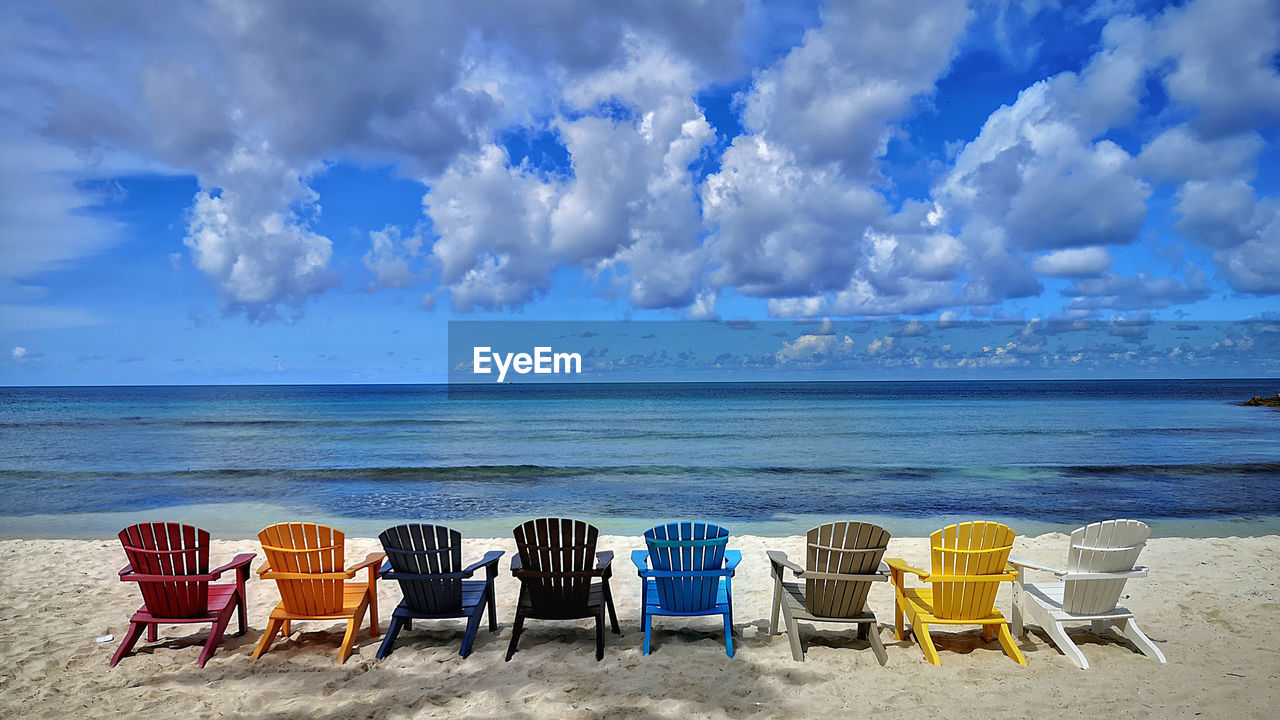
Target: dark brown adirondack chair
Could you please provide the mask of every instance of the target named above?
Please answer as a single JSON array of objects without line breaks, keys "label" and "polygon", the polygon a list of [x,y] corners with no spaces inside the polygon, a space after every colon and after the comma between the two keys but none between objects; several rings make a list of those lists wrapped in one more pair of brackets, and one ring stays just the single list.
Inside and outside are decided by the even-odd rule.
[{"label": "dark brown adirondack chair", "polygon": [[[213,627],[198,659],[198,666],[203,667],[217,648],[233,613],[238,610],[238,636],[246,631],[245,587],[254,553],[239,554],[231,562],[209,571],[209,535],[207,531],[179,523],[142,523],[127,527],[118,534],[129,563],[118,573],[123,582],[137,582],[144,601],[142,606],[132,617],[125,637],[109,663],[113,667],[132,649],[145,628],[149,642],[157,641],[157,624],[212,623]],[[210,584],[232,569],[236,571],[236,584]]]},{"label": "dark brown adirondack chair", "polygon": [[[777,632],[779,609],[784,617],[793,658],[798,661],[804,661],[804,652],[797,626],[799,620],[829,623],[857,623],[859,639],[867,639],[881,666],[887,662],[887,655],[879,638],[876,616],[865,606],[871,583],[888,580],[889,570],[881,561],[891,535],[878,525],[858,522],[836,522],[813,528],[807,534],[806,568],[790,562],[782,551],[768,551],[774,583],[774,597],[769,629],[770,637]],[[798,579],[804,580],[804,585],[783,582],[784,570],[791,570]]]},{"label": "dark brown adirondack chair", "polygon": [[620,634],[609,583],[613,553],[609,551],[595,552],[599,529],[584,522],[559,518],[543,518],[526,522],[513,530],[518,552],[512,559],[511,572],[522,584],[506,660],[510,660],[516,651],[525,619],[568,620],[594,617],[596,622],[597,661],[603,658],[605,613],[607,609],[613,633]]},{"label": "dark brown adirondack chair", "polygon": [[[381,660],[393,651],[397,636],[402,629],[410,629],[415,619],[469,618],[459,654],[465,658],[471,653],[480,623],[487,606],[490,632],[498,631],[494,587],[502,551],[490,551],[480,560],[464,568],[462,564],[462,535],[444,526],[407,524],[389,528],[378,536],[388,557],[380,572],[382,578],[398,582],[404,598],[393,612],[389,628],[376,656]],[[485,572],[484,580],[470,580],[482,568]]]}]

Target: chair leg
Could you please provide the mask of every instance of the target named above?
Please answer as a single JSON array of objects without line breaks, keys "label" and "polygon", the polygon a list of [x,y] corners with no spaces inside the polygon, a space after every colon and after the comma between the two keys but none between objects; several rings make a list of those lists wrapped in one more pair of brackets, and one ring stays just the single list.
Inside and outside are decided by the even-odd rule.
[{"label": "chair leg", "polygon": [[147,642],[154,643],[158,641],[158,623],[151,623],[147,625]]},{"label": "chair leg", "polygon": [[779,614],[782,602],[782,596],[783,590],[782,579],[780,575],[775,574],[774,592],[768,631],[771,640],[777,633]]},{"label": "chair leg", "polygon": [[901,603],[896,597],[894,610],[895,620],[894,628],[895,630],[895,640],[900,641],[904,639],[904,618]]},{"label": "chair leg", "polygon": [[225,609],[223,613],[213,625],[207,640],[198,659],[198,667],[203,668],[218,646],[229,623],[233,612],[235,608],[234,604]]},{"label": "chair leg", "polygon": [[734,652],[732,637],[732,617],[731,612],[726,612],[724,615],[724,626],[726,653],[729,658],[733,658]]},{"label": "chair leg", "polygon": [[783,603],[782,610],[783,620],[785,624],[793,660],[803,662],[805,658],[804,651],[798,628],[798,624],[795,619],[788,604]]},{"label": "chair leg", "polygon": [[1025,573],[1020,573],[1018,579],[1012,586],[1011,621],[1012,631],[1015,636],[1022,637],[1025,633],[1022,609],[1022,594],[1025,590],[1022,579]]},{"label": "chair leg", "polygon": [[398,635],[402,628],[407,628],[409,624],[408,618],[404,619],[397,616],[393,615],[386,633],[375,656],[378,659],[383,659],[390,655],[394,649],[394,644]]},{"label": "chair leg", "polygon": [[407,630],[412,630],[412,618],[402,618],[402,629]]},{"label": "chair leg", "polygon": [[238,631],[235,636],[243,636],[247,630],[247,624],[246,601],[243,592],[238,592],[235,605],[237,610],[238,624]]},{"label": "chair leg", "polygon": [[471,654],[473,645],[478,632],[480,623],[484,610],[484,604],[482,603],[473,608],[472,613],[468,618],[466,630],[460,651],[460,655],[465,658]]},{"label": "chair leg", "polygon": [[286,638],[292,634],[291,627],[291,620],[285,619],[282,624],[280,628],[280,633],[282,638]]},{"label": "chair leg", "polygon": [[998,627],[998,636],[1001,644],[1006,654],[1012,659],[1019,664],[1025,666],[1027,663],[1023,655],[1016,645],[1010,632],[1009,626],[1002,622]]},{"label": "chair leg", "polygon": [[256,660],[269,649],[277,634],[281,632],[282,628],[289,621],[270,617],[267,627],[262,636],[253,654],[252,659]]},{"label": "chair leg", "polygon": [[343,665],[353,652],[356,639],[358,635],[360,626],[363,622],[364,608],[358,609],[355,615],[349,619],[347,629],[338,651],[338,663]]},{"label": "chair leg", "polygon": [[924,654],[926,661],[933,665],[937,666],[941,665],[940,658],[936,649],[932,642],[927,623],[918,623],[912,625],[912,633],[916,638]]},{"label": "chair leg", "polygon": [[496,614],[496,607],[494,583],[489,581],[486,588],[486,601],[488,606],[489,626],[490,632],[498,632],[498,624]]},{"label": "chair leg", "polygon": [[984,641],[985,642],[989,643],[996,640],[996,629],[994,625],[988,625],[981,625],[981,635]]},{"label": "chair leg", "polygon": [[604,649],[605,631],[604,629],[606,612],[604,606],[598,609],[596,617],[596,657],[597,661],[602,661],[604,654]]},{"label": "chair leg", "polygon": [[1115,623],[1125,637],[1131,641],[1136,647],[1146,655],[1155,659],[1160,663],[1166,663],[1166,658],[1162,652],[1139,627],[1133,618],[1123,618],[1115,621]]},{"label": "chair leg", "polygon": [[518,609],[513,622],[512,634],[505,660],[509,662],[516,651],[519,638],[523,628],[524,616],[520,613]]},{"label": "chair leg", "polygon": [[642,620],[643,640],[642,655],[649,655],[651,652],[652,616],[647,610],[642,610]]},{"label": "chair leg", "polygon": [[122,658],[130,652],[140,637],[146,626],[145,623],[131,622],[128,630],[120,645],[110,661],[109,666],[114,668]]},{"label": "chair leg", "polygon": [[607,609],[611,625],[612,632],[617,635],[621,635],[620,629],[608,579],[604,579],[602,585],[602,593],[605,605]]},{"label": "chair leg", "polygon": [[1088,669],[1089,665],[1087,660],[1080,649],[1073,643],[1065,631],[1065,626],[1051,620],[1046,622],[1042,620],[1040,625],[1049,637],[1052,644],[1069,660],[1078,667],[1082,669]]},{"label": "chair leg", "polygon": [[878,623],[874,622],[860,625],[860,628],[868,628],[867,637],[869,641],[873,652],[881,666],[885,666],[887,662],[887,654],[883,644],[879,636],[879,628]]}]

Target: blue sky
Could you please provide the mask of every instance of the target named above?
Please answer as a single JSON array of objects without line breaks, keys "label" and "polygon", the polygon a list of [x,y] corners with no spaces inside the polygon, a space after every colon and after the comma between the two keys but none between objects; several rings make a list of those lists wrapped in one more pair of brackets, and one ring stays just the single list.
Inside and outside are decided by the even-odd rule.
[{"label": "blue sky", "polygon": [[[903,377],[883,341],[913,321],[938,329],[970,321],[1003,328],[966,351],[971,370],[1000,378],[1008,326],[1034,337],[1046,326],[1094,329],[1199,322],[1224,334],[1196,341],[1220,351],[1192,367],[1149,361],[1175,349],[1129,341],[1128,351],[1099,357],[1093,373],[1177,375],[1267,371],[1280,295],[1280,5],[1264,0],[1182,3],[1009,1],[778,3],[728,0],[698,3],[315,3],[197,2],[158,11],[148,3],[16,2],[0,11],[0,384],[312,382],[428,382],[444,380],[449,320],[873,320],[887,328],[884,338],[858,338],[851,378]],[[1055,375],[1042,344],[1022,343],[1023,373]]]}]

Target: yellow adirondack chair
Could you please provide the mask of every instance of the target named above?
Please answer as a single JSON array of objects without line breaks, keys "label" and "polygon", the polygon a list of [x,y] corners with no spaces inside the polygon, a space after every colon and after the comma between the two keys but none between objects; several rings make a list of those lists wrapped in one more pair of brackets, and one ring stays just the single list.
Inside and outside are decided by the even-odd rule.
[{"label": "yellow adirondack chair", "polygon": [[[350,655],[366,610],[370,611],[370,635],[375,638],[379,636],[376,585],[379,565],[385,557],[385,553],[370,553],[362,563],[343,570],[345,533],[323,525],[293,522],[271,525],[258,534],[268,560],[257,571],[261,579],[276,581],[282,600],[270,614],[268,626],[253,654],[255,660],[268,650],[277,635],[288,637],[292,620],[347,620],[347,631],[338,652],[338,662],[343,664]],[[362,569],[368,569],[367,582],[346,583]]]},{"label": "yellow adirondack chair", "polygon": [[[1015,581],[1019,573],[1007,564],[1015,533],[1005,525],[993,522],[977,521],[944,527],[930,535],[932,552],[930,573],[913,567],[900,558],[886,559],[895,589],[895,638],[902,641],[904,635],[904,613],[928,663],[942,665],[929,634],[931,624],[963,625],[981,625],[984,639],[990,642],[996,633],[1006,654],[1021,665],[1026,665],[1025,659],[1014,643],[1007,619],[993,607],[999,583]],[[916,574],[923,582],[931,583],[931,588],[908,589],[905,585],[906,573]]]}]

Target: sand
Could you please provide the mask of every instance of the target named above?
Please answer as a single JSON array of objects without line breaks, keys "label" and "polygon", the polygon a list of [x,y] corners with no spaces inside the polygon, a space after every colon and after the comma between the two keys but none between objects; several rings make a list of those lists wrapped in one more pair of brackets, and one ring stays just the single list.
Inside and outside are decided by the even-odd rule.
[{"label": "sand", "polygon": [[[779,549],[799,558],[803,538],[734,537],[731,544],[745,555],[734,583],[737,657],[726,658],[717,618],[656,620],[653,655],[642,657],[638,607],[639,584],[628,557],[638,538],[602,537],[601,548],[617,552],[613,585],[623,636],[608,635],[605,660],[595,662],[591,624],[529,621],[514,660],[503,662],[517,588],[506,567],[514,546],[510,539],[468,539],[463,558],[470,561],[491,548],[508,551],[497,586],[499,633],[482,629],[470,658],[458,657],[463,620],[420,622],[403,634],[391,658],[374,660],[378,642],[362,632],[356,653],[344,666],[334,660],[343,625],[325,622],[295,623],[294,634],[255,663],[248,658],[278,597],[273,583],[250,581],[248,634],[226,639],[204,670],[195,664],[209,626],[162,626],[159,643],[144,641],[113,670],[107,663],[139,602],[136,588],[115,578],[125,558],[113,540],[4,540],[0,548],[0,718],[147,716],[250,718],[526,717],[530,718],[813,717],[872,712],[947,717],[1276,717],[1280,674],[1280,536],[1256,538],[1153,538],[1142,556],[1151,577],[1128,583],[1125,602],[1169,659],[1164,666],[1142,655],[1117,636],[1096,636],[1084,627],[1070,632],[1093,666],[1085,672],[1070,664],[1034,625],[1019,644],[1029,663],[1021,668],[973,629],[934,632],[944,666],[928,666],[916,644],[893,641],[893,591],[887,583],[873,588],[870,601],[890,658],[882,668],[852,627],[802,625],[808,661],[793,662],[785,637],[766,634],[772,592],[765,549]],[[1059,564],[1065,556],[1065,535],[1018,538],[1015,554]],[[924,539],[894,539],[889,553],[919,565],[928,562]],[[214,541],[214,563],[224,562],[237,552],[260,551],[253,541]],[[380,583],[379,599],[384,625],[400,596],[396,584]],[[349,562],[378,547],[374,539],[348,540]],[[996,606],[1008,613],[1011,594],[1005,585]],[[110,633],[117,641],[97,644],[95,638]]]}]

